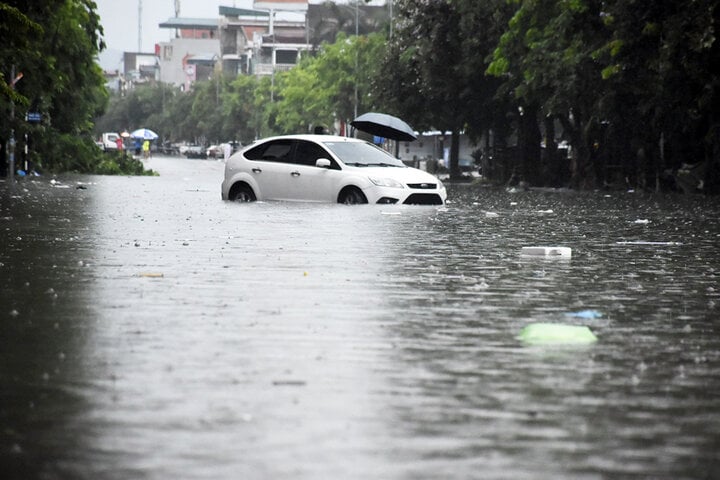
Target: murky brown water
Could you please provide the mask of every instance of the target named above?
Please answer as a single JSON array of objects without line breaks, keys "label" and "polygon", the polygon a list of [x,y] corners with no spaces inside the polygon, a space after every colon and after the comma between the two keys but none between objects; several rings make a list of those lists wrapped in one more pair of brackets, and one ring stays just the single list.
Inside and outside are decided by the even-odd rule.
[{"label": "murky brown water", "polygon": [[[492,479],[717,478],[720,474],[720,282],[720,204],[716,198],[656,197],[630,193],[509,192],[465,186],[450,187],[451,202],[446,208],[318,205],[274,203],[231,204],[220,201],[221,162],[157,158],[150,165],[163,174],[156,178],[84,177],[41,178],[0,185],[0,477],[15,479],[362,479],[475,478]],[[589,325],[600,341],[580,347],[527,347],[517,339],[520,329],[533,321]],[[573,248],[572,260],[543,260],[520,257],[520,248],[532,245],[559,245]],[[603,313],[601,318],[572,318],[565,314],[587,309]]]}]

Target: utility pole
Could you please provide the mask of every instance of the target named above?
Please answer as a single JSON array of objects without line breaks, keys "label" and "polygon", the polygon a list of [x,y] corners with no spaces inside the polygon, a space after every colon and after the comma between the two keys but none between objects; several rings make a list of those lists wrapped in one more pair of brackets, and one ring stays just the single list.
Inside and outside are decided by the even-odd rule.
[{"label": "utility pole", "polygon": [[138,0],[138,52],[142,52],[142,0]]},{"label": "utility pole", "polygon": [[[180,0],[174,0],[174,4],[175,16],[176,19],[180,17],[181,7]],[[175,38],[180,38],[180,29],[175,28]]]},{"label": "utility pole", "polygon": [[389,36],[390,40],[392,40],[393,34],[393,0],[389,0],[388,3],[389,3],[390,17]]},{"label": "utility pole", "polygon": [[354,118],[357,118],[358,114],[358,95],[359,55],[359,51],[358,51],[360,43],[358,40],[359,36],[359,0],[355,0],[355,40],[354,38],[355,46],[355,70],[354,74],[355,78],[354,93]]},{"label": "utility pole", "polygon": [[[10,133],[10,137],[7,145],[8,155],[8,176],[10,184],[14,183],[15,167],[15,153],[16,141],[14,135],[15,112],[14,101],[11,97],[11,105],[10,124],[11,128]],[[15,65],[13,64],[11,68],[11,78],[10,89],[14,91],[15,85],[23,76],[22,72],[16,75]]]}]

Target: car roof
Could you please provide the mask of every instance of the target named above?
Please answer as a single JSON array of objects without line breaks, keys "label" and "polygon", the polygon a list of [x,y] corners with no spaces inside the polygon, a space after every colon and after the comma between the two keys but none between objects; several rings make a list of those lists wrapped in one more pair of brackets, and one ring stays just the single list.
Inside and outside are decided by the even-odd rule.
[{"label": "car roof", "polygon": [[285,139],[304,140],[319,142],[357,142],[364,143],[364,141],[356,138],[333,135],[317,134],[294,134],[290,135],[286,135],[276,136],[259,139],[255,142],[263,142],[271,140]]}]

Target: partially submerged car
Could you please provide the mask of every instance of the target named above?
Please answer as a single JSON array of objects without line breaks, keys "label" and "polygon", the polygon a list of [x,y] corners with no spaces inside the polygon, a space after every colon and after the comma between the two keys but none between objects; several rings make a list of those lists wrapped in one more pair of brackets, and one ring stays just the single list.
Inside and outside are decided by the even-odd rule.
[{"label": "partially submerged car", "polygon": [[290,135],[269,138],[249,145],[229,158],[226,164],[224,180],[222,184],[222,199],[243,202],[261,200],[332,202],[348,204],[406,204],[441,205],[445,203],[447,196],[445,187],[437,178],[423,171],[410,167],[375,145],[360,139],[325,135]]}]

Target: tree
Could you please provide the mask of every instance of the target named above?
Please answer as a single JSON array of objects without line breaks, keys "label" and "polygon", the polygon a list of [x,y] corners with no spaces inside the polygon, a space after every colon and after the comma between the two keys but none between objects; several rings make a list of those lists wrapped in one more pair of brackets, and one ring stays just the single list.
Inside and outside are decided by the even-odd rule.
[{"label": "tree", "polygon": [[356,34],[363,36],[380,31],[383,25],[388,22],[389,14],[387,7],[365,6],[372,0],[357,0],[347,4],[341,4],[331,1],[326,1],[320,4],[312,5],[308,13],[309,40],[315,52],[323,43],[331,44],[336,43],[339,35],[350,36]]},{"label": "tree", "polygon": [[226,140],[229,139],[238,140],[244,143],[248,143],[256,138],[255,132],[257,124],[254,105],[254,94],[258,84],[258,79],[254,76],[247,76],[241,75],[228,84],[223,95],[223,106],[222,113],[224,120],[222,134],[222,138]]},{"label": "tree", "polygon": [[[31,20],[18,9],[6,3],[0,3],[0,37],[4,39],[0,44],[0,57],[3,61],[3,69],[9,65],[18,65],[29,50],[29,39],[42,33],[42,27]],[[7,77],[5,71],[0,71],[0,105],[4,119],[10,114],[10,103],[27,104],[28,98],[17,92],[12,84],[15,79],[10,77],[11,72],[7,72]]]},{"label": "tree", "polygon": [[[504,80],[503,87],[524,106],[537,104],[543,117],[560,121],[574,151],[572,185],[590,187],[606,186],[618,180],[629,186],[659,190],[686,161],[702,159],[708,182],[699,181],[697,185],[718,183],[711,177],[717,169],[720,141],[718,123],[718,43],[715,37],[719,15],[717,3],[711,0],[676,1],[664,0],[648,4],[630,0],[595,2],[584,0],[513,0],[518,8],[499,44],[489,71]],[[610,165],[621,167],[620,175],[612,176]]]},{"label": "tree", "polygon": [[488,57],[496,45],[500,32],[498,26],[507,17],[508,7],[503,0],[490,0],[485,2],[436,0],[421,2],[406,0],[398,2],[397,28],[384,59],[381,76],[375,79],[374,86],[390,111],[406,119],[419,129],[433,128],[452,132],[450,156],[450,171],[453,178],[459,177],[459,133],[465,130],[477,139],[493,124],[498,124],[489,113],[496,108],[495,91],[499,82],[486,74]]},{"label": "tree", "polygon": [[720,45],[716,37],[720,24],[720,7],[715,1],[703,0],[677,2],[664,0],[641,5],[628,0],[618,0],[607,5],[603,15],[611,36],[599,54],[604,64],[603,77],[610,86],[603,101],[606,113],[611,120],[614,143],[633,153],[625,162],[627,174],[635,178],[639,186],[649,189],[659,189],[668,171],[677,171],[686,163],[699,165],[703,173],[699,175],[694,186],[719,189],[717,173],[720,161]]},{"label": "tree", "polygon": [[[16,102],[13,124],[20,133],[28,130],[34,140],[33,146],[42,153],[43,166],[50,169],[88,171],[98,159],[90,135],[93,120],[106,105],[107,97],[101,70],[95,61],[98,52],[103,49],[102,30],[94,1],[86,0],[26,0],[0,3],[1,27],[3,35],[3,45],[0,49],[0,64],[4,69],[13,65],[24,74],[22,81],[16,85],[16,92],[27,101]],[[43,114],[44,123],[36,128],[20,122],[30,108]],[[9,99],[4,94],[1,105],[5,113],[8,109]]]},{"label": "tree", "polygon": [[371,81],[378,66],[378,59],[385,44],[384,36],[380,34],[373,34],[366,36],[350,37],[340,34],[335,44],[324,44],[319,55],[312,57],[305,57],[298,66],[280,76],[278,83],[278,100],[275,109],[275,125],[279,132],[286,133],[307,132],[309,127],[317,125],[330,126],[336,118],[346,122],[374,105],[376,100],[371,93]]},{"label": "tree", "polygon": [[[461,14],[455,3],[444,0],[436,0],[426,2],[398,1],[398,25],[394,39],[395,44],[391,51],[395,56],[387,59],[384,72],[396,67],[400,72],[397,79],[409,81],[404,95],[397,87],[384,87],[385,92],[392,91],[401,98],[414,93],[418,96],[412,100],[402,100],[394,105],[402,117],[407,119],[418,128],[434,128],[451,132],[450,170],[452,178],[459,177],[459,134],[467,119],[463,105],[468,99],[467,79],[462,72],[462,40],[459,25]],[[394,82],[395,78],[389,78],[385,81]],[[418,76],[413,79],[413,72]]]},{"label": "tree", "polygon": [[[499,90],[502,80],[487,72],[493,53],[515,10],[514,6],[506,0],[486,0],[482,2],[471,0],[462,0],[457,2],[461,12],[459,26],[462,37],[462,74],[467,80],[466,88],[468,92],[463,108],[467,110],[465,133],[476,142],[484,139],[483,152],[481,159],[483,177],[499,181],[506,181],[509,174],[507,157],[505,148],[511,129],[511,120],[515,117],[508,112],[517,112],[517,103]],[[492,146],[490,142],[491,135],[493,140]]]},{"label": "tree", "polygon": [[[599,3],[582,0],[514,0],[518,7],[495,51],[489,72],[504,79],[502,90],[511,94],[518,102],[523,111],[524,122],[538,122],[537,113],[551,120],[556,119],[561,122],[565,134],[569,137],[574,153],[573,183],[579,185],[585,182],[593,186],[597,179],[597,157],[593,153],[603,119],[598,117],[596,104],[602,90],[601,65],[595,60],[595,52],[608,38],[603,25]],[[540,162],[539,152],[525,145],[525,174],[529,180],[537,170],[529,165]],[[533,134],[528,140],[537,145],[538,138]],[[526,152],[534,152],[531,156]]]}]

